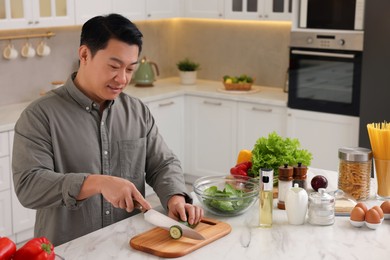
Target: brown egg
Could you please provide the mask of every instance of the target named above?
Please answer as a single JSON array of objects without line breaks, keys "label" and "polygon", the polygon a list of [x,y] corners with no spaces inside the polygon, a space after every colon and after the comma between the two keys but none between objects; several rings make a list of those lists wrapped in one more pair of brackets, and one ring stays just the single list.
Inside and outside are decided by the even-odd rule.
[{"label": "brown egg", "polygon": [[367,213],[368,209],[365,203],[361,202],[360,202],[356,204],[355,207],[359,207],[363,209],[365,213]]},{"label": "brown egg", "polygon": [[385,218],[384,217],[384,213],[382,209],[378,206],[377,205],[375,206],[371,207],[376,210],[377,210],[377,211],[379,214],[381,219]]},{"label": "brown egg", "polygon": [[354,207],[351,212],[350,215],[350,219],[354,221],[364,221],[365,219],[365,214],[364,210],[360,207]]},{"label": "brown egg", "polygon": [[365,221],[372,224],[377,224],[381,223],[381,221],[379,213],[374,209],[372,208],[368,210],[365,217]]},{"label": "brown egg", "polygon": [[380,206],[383,211],[384,214],[390,214],[390,201],[385,201],[380,205],[382,206]]}]

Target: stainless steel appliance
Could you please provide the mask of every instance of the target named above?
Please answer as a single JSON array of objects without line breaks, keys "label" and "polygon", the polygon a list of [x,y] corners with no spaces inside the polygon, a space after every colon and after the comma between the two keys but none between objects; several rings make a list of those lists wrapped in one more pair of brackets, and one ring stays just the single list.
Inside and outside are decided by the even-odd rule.
[{"label": "stainless steel appliance", "polygon": [[298,28],[318,29],[339,30],[364,30],[364,24],[365,0],[299,0],[299,24]]},{"label": "stainless steel appliance", "polygon": [[288,98],[288,107],[298,109],[346,115],[359,116],[360,89],[361,81],[362,54],[363,48],[363,33],[349,33],[311,32],[293,31],[291,35]]}]

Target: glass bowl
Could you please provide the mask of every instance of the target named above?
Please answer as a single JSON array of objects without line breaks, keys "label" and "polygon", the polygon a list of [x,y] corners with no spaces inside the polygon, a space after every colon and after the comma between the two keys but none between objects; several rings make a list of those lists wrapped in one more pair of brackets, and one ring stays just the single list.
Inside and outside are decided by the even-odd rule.
[{"label": "glass bowl", "polygon": [[224,216],[234,216],[242,214],[248,210],[258,199],[260,187],[258,179],[242,176],[236,176],[228,175],[226,176],[212,176],[202,177],[196,180],[193,185],[193,189],[198,199],[201,203],[205,210],[217,215]]}]

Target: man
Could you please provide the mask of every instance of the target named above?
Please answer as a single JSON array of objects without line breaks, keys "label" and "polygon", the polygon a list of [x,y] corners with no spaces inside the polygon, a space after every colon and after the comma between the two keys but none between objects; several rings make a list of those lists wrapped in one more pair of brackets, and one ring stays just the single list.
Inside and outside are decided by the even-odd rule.
[{"label": "man", "polygon": [[139,100],[121,92],[127,86],[137,65],[142,46],[142,35],[135,25],[125,18],[116,14],[94,17],[85,23],[82,29],[79,51],[80,69],[70,77],[64,86],[54,90],[28,106],[19,119],[15,127],[14,149],[12,165],[13,169],[15,190],[20,201],[25,207],[37,209],[34,236],[46,236],[55,246],[126,218],[139,211],[134,211],[134,200],[146,209],[150,209],[150,204],[144,199],[145,181],[154,188],[169,216],[176,219],[187,220],[190,224],[199,222],[203,215],[203,209],[191,204],[192,198],[187,194],[180,163],[164,142],[147,107]]}]

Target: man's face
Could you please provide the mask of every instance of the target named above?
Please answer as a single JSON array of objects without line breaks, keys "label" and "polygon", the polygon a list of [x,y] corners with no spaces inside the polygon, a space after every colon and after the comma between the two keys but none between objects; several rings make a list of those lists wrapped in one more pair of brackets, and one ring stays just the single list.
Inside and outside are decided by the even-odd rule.
[{"label": "man's face", "polygon": [[85,50],[89,53],[87,59],[84,64],[84,69],[85,75],[80,75],[82,78],[81,88],[91,99],[100,104],[107,100],[114,100],[123,90],[128,84],[137,65],[139,53],[139,49],[137,45],[128,45],[128,44],[115,39],[110,39],[106,48],[98,51],[92,59],[89,50]]}]

